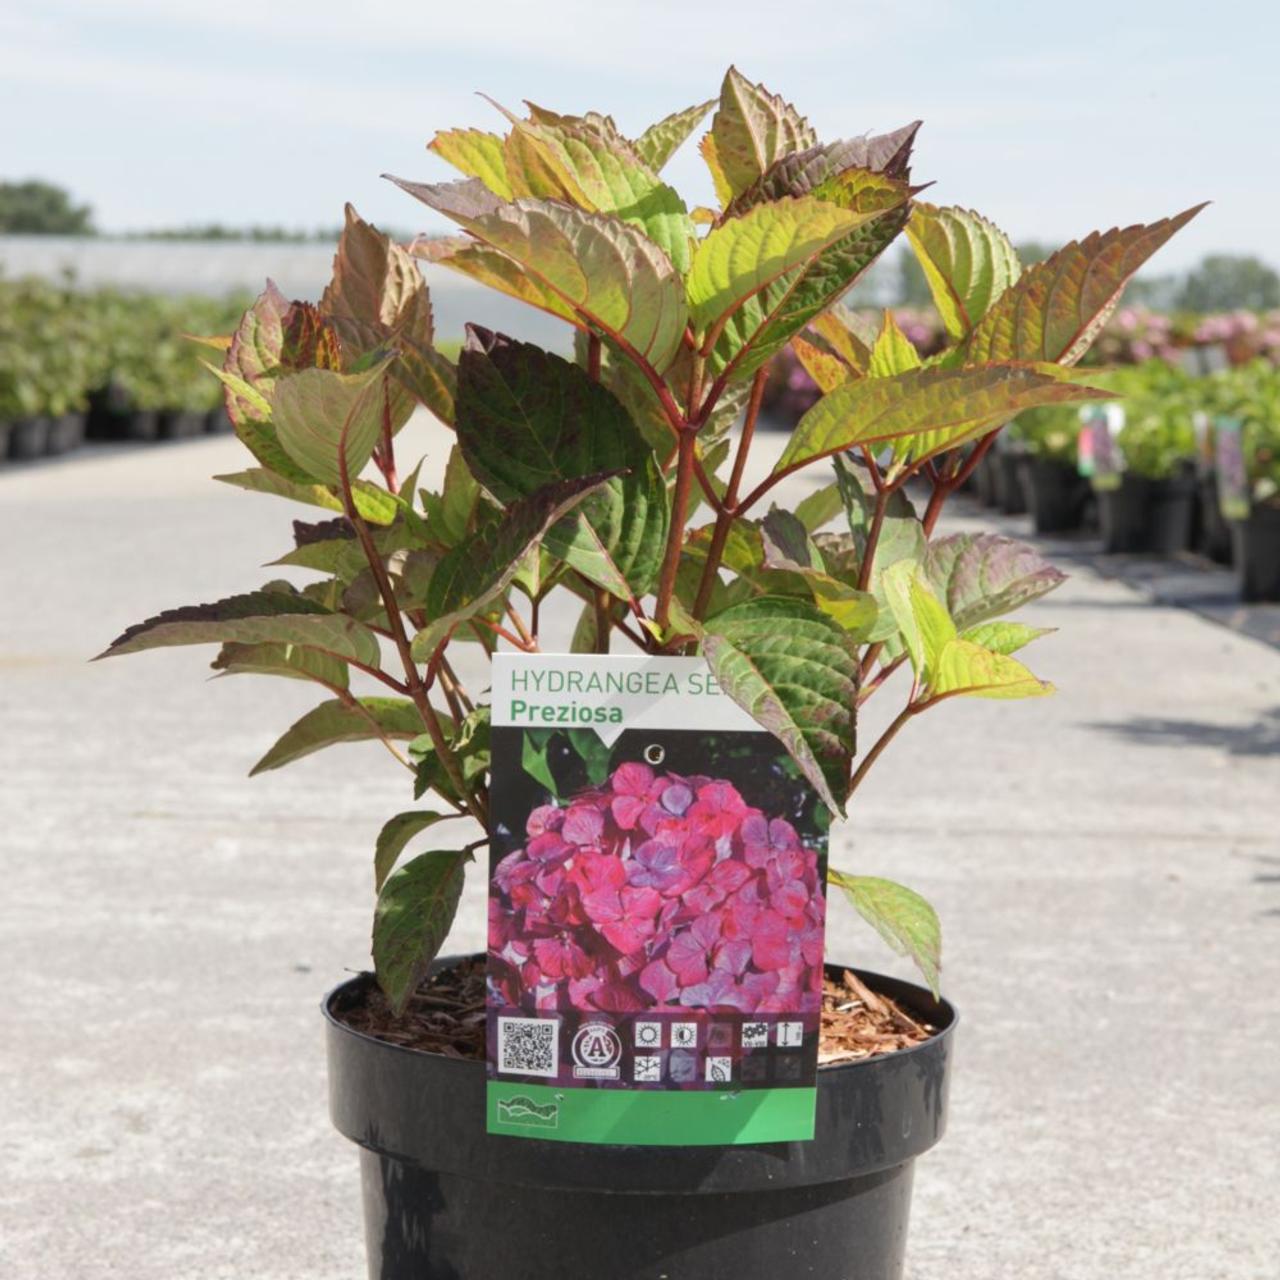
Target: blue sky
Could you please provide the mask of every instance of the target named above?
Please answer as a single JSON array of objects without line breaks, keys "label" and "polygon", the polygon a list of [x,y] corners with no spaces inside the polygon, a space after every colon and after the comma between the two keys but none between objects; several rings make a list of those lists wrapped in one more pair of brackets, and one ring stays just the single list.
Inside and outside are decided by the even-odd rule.
[{"label": "blue sky", "polygon": [[[709,3],[499,2],[441,5],[434,0],[275,0],[220,5],[192,0],[0,0],[0,177],[40,176],[67,185],[97,208],[100,226],[113,230],[202,221],[337,225],[347,198],[367,217],[407,229],[432,229],[432,214],[378,178],[383,171],[436,180],[451,172],[423,147],[437,127],[501,124],[477,89],[515,107],[523,97],[564,111],[608,110],[631,132],[671,110],[713,95],[728,61],[795,101],[826,139],[923,120],[915,175],[938,182],[929,198],[977,207],[1019,238],[1061,241],[1098,227],[1156,218],[1210,197],[1216,203],[1162,252],[1157,266],[1172,270],[1210,251],[1254,252],[1280,265],[1280,98],[1275,79],[1280,21],[1272,4],[1078,0],[1070,4],[864,0]],[[710,199],[696,148],[688,146],[668,170],[691,203]]]}]

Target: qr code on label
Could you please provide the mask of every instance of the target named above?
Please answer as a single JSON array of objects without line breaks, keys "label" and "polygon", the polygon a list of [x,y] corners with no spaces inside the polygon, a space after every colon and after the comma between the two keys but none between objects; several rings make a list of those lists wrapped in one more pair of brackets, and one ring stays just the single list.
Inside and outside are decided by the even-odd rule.
[{"label": "qr code on label", "polygon": [[498,1072],[541,1076],[552,1078],[558,1074],[559,1018],[521,1018],[499,1017],[498,1022]]}]

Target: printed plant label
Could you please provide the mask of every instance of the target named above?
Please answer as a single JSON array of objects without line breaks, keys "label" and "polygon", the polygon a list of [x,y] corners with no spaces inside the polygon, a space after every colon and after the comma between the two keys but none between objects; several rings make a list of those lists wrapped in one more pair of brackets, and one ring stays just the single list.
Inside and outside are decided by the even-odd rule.
[{"label": "printed plant label", "polygon": [[1121,406],[1111,404],[1102,406],[1088,406],[1080,411],[1082,424],[1078,440],[1078,469],[1080,474],[1091,479],[1094,489],[1106,489],[1119,487],[1123,462],[1117,439],[1124,427],[1124,412]]},{"label": "printed plant label", "polygon": [[813,1136],[824,939],[827,811],[785,751],[722,691],[702,658],[501,654],[493,661],[488,987],[488,1132],[574,1142],[687,1146],[806,1140]]},{"label": "printed plant label", "polygon": [[1240,418],[1219,415],[1214,422],[1214,456],[1219,504],[1223,516],[1232,520],[1246,520],[1250,513],[1250,491],[1243,442],[1243,424]]}]

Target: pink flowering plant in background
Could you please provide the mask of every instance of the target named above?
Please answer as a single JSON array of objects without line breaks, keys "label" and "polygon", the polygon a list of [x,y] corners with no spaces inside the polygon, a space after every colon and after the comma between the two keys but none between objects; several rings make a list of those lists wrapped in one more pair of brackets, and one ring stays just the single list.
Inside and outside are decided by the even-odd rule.
[{"label": "pink flowering plant in background", "polygon": [[577,794],[563,804],[542,804],[527,816],[525,843],[502,859],[495,869],[489,921],[489,972],[492,992],[504,1005],[536,1010],[635,1012],[657,1008],[732,1009],[746,1014],[820,1009],[824,910],[819,854],[805,844],[792,823],[749,804],[730,781],[658,771],[643,762],[621,763],[602,785]]}]

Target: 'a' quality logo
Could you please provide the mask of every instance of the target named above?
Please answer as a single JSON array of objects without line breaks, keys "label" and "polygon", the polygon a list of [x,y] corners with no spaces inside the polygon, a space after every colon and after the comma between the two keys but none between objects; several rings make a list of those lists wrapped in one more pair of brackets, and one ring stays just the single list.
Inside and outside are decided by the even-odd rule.
[{"label": "'a' quality logo", "polygon": [[622,1054],[622,1046],[620,1038],[612,1027],[603,1022],[588,1022],[579,1028],[573,1039],[571,1049],[574,1062],[574,1076],[578,1078],[616,1079],[620,1077],[620,1062]]}]

